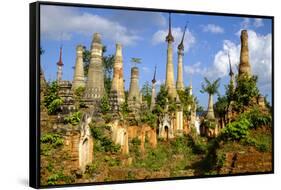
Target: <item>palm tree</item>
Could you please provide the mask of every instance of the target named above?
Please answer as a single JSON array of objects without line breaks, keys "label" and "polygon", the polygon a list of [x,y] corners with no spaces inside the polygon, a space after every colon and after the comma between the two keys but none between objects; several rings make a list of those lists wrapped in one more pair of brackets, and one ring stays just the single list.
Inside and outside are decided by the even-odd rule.
[{"label": "palm tree", "polygon": [[136,58],[132,57],[131,60],[132,64],[133,62],[134,67],[136,67],[136,64],[140,64],[141,62],[141,58]]},{"label": "palm tree", "polygon": [[205,76],[204,81],[205,79],[205,84],[202,84],[202,90],[199,92],[203,93],[207,92],[209,95],[208,108],[207,112],[206,119],[215,119],[214,111],[213,106],[213,95],[219,92],[218,91],[218,90],[220,78],[216,79],[212,84]]}]

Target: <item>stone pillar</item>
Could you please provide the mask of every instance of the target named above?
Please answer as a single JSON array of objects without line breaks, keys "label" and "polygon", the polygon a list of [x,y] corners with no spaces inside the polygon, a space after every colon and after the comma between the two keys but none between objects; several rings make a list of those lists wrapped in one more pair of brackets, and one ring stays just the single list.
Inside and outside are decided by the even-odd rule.
[{"label": "stone pillar", "polygon": [[213,107],[213,95],[211,94],[209,95],[208,108],[206,118],[209,119],[214,119],[215,117]]},{"label": "stone pillar", "polygon": [[104,85],[104,68],[102,64],[102,47],[101,38],[100,34],[96,33],[95,33],[93,37],[93,39],[91,47],[91,55],[87,81],[85,89],[84,97],[86,105],[90,105],[98,101],[103,97],[105,92]]},{"label": "stone pillar", "polygon": [[177,133],[182,133],[183,129],[183,111],[182,110],[178,110],[177,112],[176,110],[176,129]]},{"label": "stone pillar", "polygon": [[84,74],[83,59],[83,47],[82,45],[78,45],[76,49],[76,62],[75,67],[73,80],[72,89],[73,90],[75,91],[78,87],[85,87],[85,78]]},{"label": "stone pillar", "polygon": [[122,49],[122,45],[120,44],[116,44],[116,51],[114,64],[113,73],[113,77],[111,89],[111,92],[116,92],[118,105],[120,105],[124,102],[125,102],[124,82],[123,75],[123,66]]},{"label": "stone pillar", "polygon": [[176,91],[174,83],[174,71],[173,58],[173,53],[172,42],[168,42],[167,57],[166,73],[166,77],[165,86],[168,91],[169,96],[171,96],[173,98],[177,97],[176,96]]},{"label": "stone pillar", "polygon": [[244,75],[252,76],[251,75],[251,68],[249,60],[249,56],[248,41],[248,35],[247,30],[242,30],[241,33],[241,38],[240,36],[241,42],[241,48],[240,57],[239,72],[239,76]]},{"label": "stone pillar", "polygon": [[176,92],[174,81],[174,73],[173,56],[173,45],[174,39],[171,32],[171,18],[169,14],[169,32],[166,38],[166,42],[168,43],[167,54],[166,74],[166,77],[165,86],[168,91],[169,96],[173,98],[176,98],[177,93]]},{"label": "stone pillar", "polygon": [[182,39],[179,45],[178,46],[178,62],[177,79],[176,86],[177,90],[184,90],[183,73],[183,66],[184,44],[183,45],[185,33],[187,26],[186,24],[183,34]]},{"label": "stone pillar", "polygon": [[58,82],[62,81],[62,66],[58,65],[57,68],[57,82],[60,83]]},{"label": "stone pillar", "polygon": [[176,86],[177,90],[184,90],[183,74],[183,52],[184,51],[180,50],[178,52],[178,62],[177,75],[177,79]]},{"label": "stone pillar", "polygon": [[131,78],[129,90],[128,97],[128,104],[129,108],[135,110],[140,108],[140,99],[139,82],[139,69],[136,67],[132,67],[131,72]]}]

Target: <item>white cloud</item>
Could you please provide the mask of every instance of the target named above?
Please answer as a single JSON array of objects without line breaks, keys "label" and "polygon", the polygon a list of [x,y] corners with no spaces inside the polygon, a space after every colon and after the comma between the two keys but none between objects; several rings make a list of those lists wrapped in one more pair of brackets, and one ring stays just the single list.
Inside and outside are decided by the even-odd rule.
[{"label": "white cloud", "polygon": [[261,27],[264,25],[263,22],[264,21],[260,18],[257,18],[255,19],[253,24],[256,28]]},{"label": "white cloud", "polygon": [[112,21],[106,18],[96,15],[88,13],[81,13],[74,9],[69,7],[47,6],[41,6],[41,32],[43,36],[49,39],[58,40],[70,40],[73,34],[91,35],[96,32],[99,32],[103,37],[111,40],[115,42],[120,42],[125,45],[131,45],[135,43],[141,38],[136,34],[117,22]]},{"label": "white cloud", "polygon": [[[159,30],[156,32],[154,34],[152,38],[152,44],[155,45],[166,42],[165,40],[168,33],[168,29],[166,30]],[[184,51],[187,52],[190,48],[192,46],[195,44],[196,40],[194,36],[190,31],[191,30],[187,29],[185,34],[184,43]],[[182,38],[183,32],[183,30],[179,27],[175,27],[177,28],[172,28],[172,34],[174,38],[175,42],[173,43],[177,46],[180,42]],[[176,50],[176,48],[173,49]]]},{"label": "white cloud", "polygon": [[253,28],[258,28],[264,26],[263,19],[259,18],[252,19],[248,18],[244,18],[242,22],[241,23],[241,27],[245,29],[251,28],[255,27]]},{"label": "white cloud", "polygon": [[198,62],[192,65],[184,65],[184,72],[188,74],[189,75],[194,75],[196,74],[205,75],[207,71],[206,69],[208,68],[203,68],[202,70],[202,66],[201,62]]},{"label": "white cloud", "polygon": [[242,28],[249,28],[250,24],[250,18],[244,18],[241,24]]},{"label": "white cloud", "polygon": [[210,32],[216,34],[224,33],[224,29],[221,27],[217,25],[212,24],[208,24],[206,25],[202,25],[203,32]]},{"label": "white cloud", "polygon": [[[272,60],[272,48],[271,50],[272,42],[272,37],[271,33],[265,35],[261,35],[252,30],[248,30],[248,36],[249,56],[252,72],[253,74],[258,76],[258,82],[259,88],[263,91],[264,95],[270,91],[271,84],[271,80],[272,72],[271,74]],[[239,73],[237,69],[239,64],[240,58],[240,51],[241,47],[240,43],[236,44],[228,40],[224,40],[222,45],[222,49],[218,51],[215,55],[213,64],[209,67],[204,67],[200,62],[190,66],[185,66],[185,72],[192,74],[199,74],[207,77],[211,79],[228,76],[229,71],[229,67],[228,52],[229,52],[233,70],[235,74]]]},{"label": "white cloud", "polygon": [[145,66],[143,66],[142,69],[145,73],[150,73],[151,72],[151,68],[149,68]]}]

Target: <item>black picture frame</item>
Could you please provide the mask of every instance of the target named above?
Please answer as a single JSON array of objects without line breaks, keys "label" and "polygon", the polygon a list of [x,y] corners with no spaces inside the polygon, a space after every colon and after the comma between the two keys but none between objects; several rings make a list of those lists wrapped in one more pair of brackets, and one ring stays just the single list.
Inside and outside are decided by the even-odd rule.
[{"label": "black picture frame", "polygon": [[[92,185],[115,184],[127,183],[144,182],[154,181],[173,180],[178,180],[200,178],[226,177],[247,175],[268,174],[274,174],[274,16],[256,15],[226,13],[193,11],[187,10],[179,10],[159,9],[153,8],[131,7],[120,6],[98,5],[74,3],[67,3],[53,2],[39,1],[29,4],[29,45],[30,43],[29,52],[30,63],[29,68],[30,73],[29,76],[29,121],[30,125],[29,132],[29,185],[34,188],[50,188],[61,187],[84,186]],[[256,18],[254,17],[271,19],[272,23],[272,95],[272,146],[272,171],[268,172],[259,172],[236,174],[229,174],[205,176],[179,177],[164,178],[150,179],[122,181],[96,182],[94,183],[81,183],[60,185],[44,186],[40,185],[40,5],[49,5],[71,7],[103,8],[109,9],[146,11],[157,12],[182,13],[206,15],[241,17]]]}]

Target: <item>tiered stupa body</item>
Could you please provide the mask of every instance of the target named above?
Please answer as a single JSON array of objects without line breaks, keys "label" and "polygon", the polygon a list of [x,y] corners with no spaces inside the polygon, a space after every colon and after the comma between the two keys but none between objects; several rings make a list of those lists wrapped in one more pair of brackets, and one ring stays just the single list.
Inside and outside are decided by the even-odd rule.
[{"label": "tiered stupa body", "polygon": [[251,66],[249,61],[249,57],[248,40],[248,35],[247,30],[242,30],[241,33],[241,48],[240,57],[239,72],[239,76],[244,75],[251,76]]},{"label": "tiered stupa body", "polygon": [[78,45],[76,49],[76,62],[75,66],[73,82],[72,86],[72,90],[76,90],[79,87],[85,87],[85,78],[84,74],[83,59],[83,47],[82,45]]},{"label": "tiered stupa body", "polygon": [[131,78],[129,90],[128,97],[128,105],[131,110],[139,111],[141,102],[141,97],[139,89],[139,69],[136,67],[132,67],[131,70]]},{"label": "tiered stupa body", "polygon": [[165,86],[167,90],[170,97],[175,98],[177,97],[177,94],[174,82],[174,73],[173,56],[173,47],[174,37],[172,36],[171,27],[171,17],[169,14],[169,31],[167,37],[166,35],[166,40],[168,44],[167,55],[166,73],[166,77]]},{"label": "tiered stupa body", "polygon": [[91,47],[91,55],[87,81],[85,89],[84,97],[86,105],[87,104],[92,104],[98,101],[103,97],[105,92],[104,83],[104,70],[102,62],[102,46],[100,34],[96,33],[95,32],[93,39]]},{"label": "tiered stupa body", "polygon": [[184,48],[184,44],[183,44],[185,33],[187,26],[185,26],[184,32],[182,38],[182,39],[179,45],[178,46],[178,59],[177,76],[176,89],[179,90],[184,90],[183,73],[183,62]]},{"label": "tiered stupa body", "polygon": [[113,104],[114,110],[118,110],[118,108],[121,104],[125,102],[124,82],[123,73],[123,62],[122,49],[122,45],[118,43],[117,45],[116,43],[116,51],[115,55],[113,73],[113,77],[111,89],[111,103]]}]

